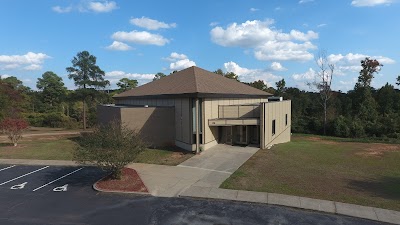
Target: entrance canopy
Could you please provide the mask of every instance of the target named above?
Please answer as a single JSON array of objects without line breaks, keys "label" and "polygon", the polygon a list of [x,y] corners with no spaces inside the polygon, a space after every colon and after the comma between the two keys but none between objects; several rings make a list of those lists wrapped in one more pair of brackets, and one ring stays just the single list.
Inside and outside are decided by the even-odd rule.
[{"label": "entrance canopy", "polygon": [[245,118],[241,119],[210,119],[209,122],[209,126],[228,126],[245,125],[258,125],[260,124],[260,120],[257,118]]}]

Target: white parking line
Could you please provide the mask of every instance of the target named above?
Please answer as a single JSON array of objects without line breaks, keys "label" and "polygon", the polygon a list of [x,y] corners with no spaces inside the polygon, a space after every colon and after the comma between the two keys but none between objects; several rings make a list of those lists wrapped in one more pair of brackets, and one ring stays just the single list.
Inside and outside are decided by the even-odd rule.
[{"label": "white parking line", "polygon": [[83,167],[82,167],[78,169],[65,175],[54,180],[50,182],[35,189],[32,191],[36,191],[42,188],[55,182],[62,179],[63,178],[64,178],[83,169]]},{"label": "white parking line", "polygon": [[2,169],[0,169],[0,171],[2,171],[15,167],[17,165],[13,165]]},{"label": "white parking line", "polygon": [[48,168],[50,166],[46,166],[42,168],[36,170],[20,176],[5,182],[1,183],[0,186],[1,186],[8,183],[18,179],[29,175],[37,172],[44,169]]}]

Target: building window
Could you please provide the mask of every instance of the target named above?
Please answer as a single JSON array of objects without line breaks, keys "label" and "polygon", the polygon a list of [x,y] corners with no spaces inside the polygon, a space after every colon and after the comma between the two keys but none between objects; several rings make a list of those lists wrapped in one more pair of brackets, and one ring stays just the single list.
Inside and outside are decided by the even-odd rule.
[{"label": "building window", "polygon": [[276,131],[276,120],[272,120],[272,136],[275,135]]},{"label": "building window", "polygon": [[289,125],[288,124],[288,114],[286,114],[285,117],[285,126]]}]

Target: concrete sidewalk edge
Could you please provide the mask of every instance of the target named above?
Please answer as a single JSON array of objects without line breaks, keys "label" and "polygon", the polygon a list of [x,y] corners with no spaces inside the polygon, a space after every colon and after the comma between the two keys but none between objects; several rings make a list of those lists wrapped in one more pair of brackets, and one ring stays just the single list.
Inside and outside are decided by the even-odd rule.
[{"label": "concrete sidewalk edge", "polygon": [[378,208],[351,204],[331,201],[279,194],[272,193],[258,192],[235,190],[207,187],[192,186],[179,194],[179,197],[188,197],[226,200],[230,200],[254,203],[259,203],[284,206],[303,209],[348,216],[372,220],[400,225],[400,212],[392,210]]}]

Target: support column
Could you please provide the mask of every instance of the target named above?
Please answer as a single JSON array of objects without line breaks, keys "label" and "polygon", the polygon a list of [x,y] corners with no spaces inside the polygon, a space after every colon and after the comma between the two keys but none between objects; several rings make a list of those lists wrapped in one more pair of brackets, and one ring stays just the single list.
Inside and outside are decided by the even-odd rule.
[{"label": "support column", "polygon": [[260,148],[263,149],[265,148],[265,132],[264,134],[265,126],[265,103],[261,103],[260,106],[260,127],[259,125],[260,131]]},{"label": "support column", "polygon": [[199,137],[200,137],[199,132],[199,123],[200,125],[199,116],[199,100],[197,97],[195,100],[195,108],[196,112],[195,114],[196,134],[196,154],[199,154],[200,150]]}]

